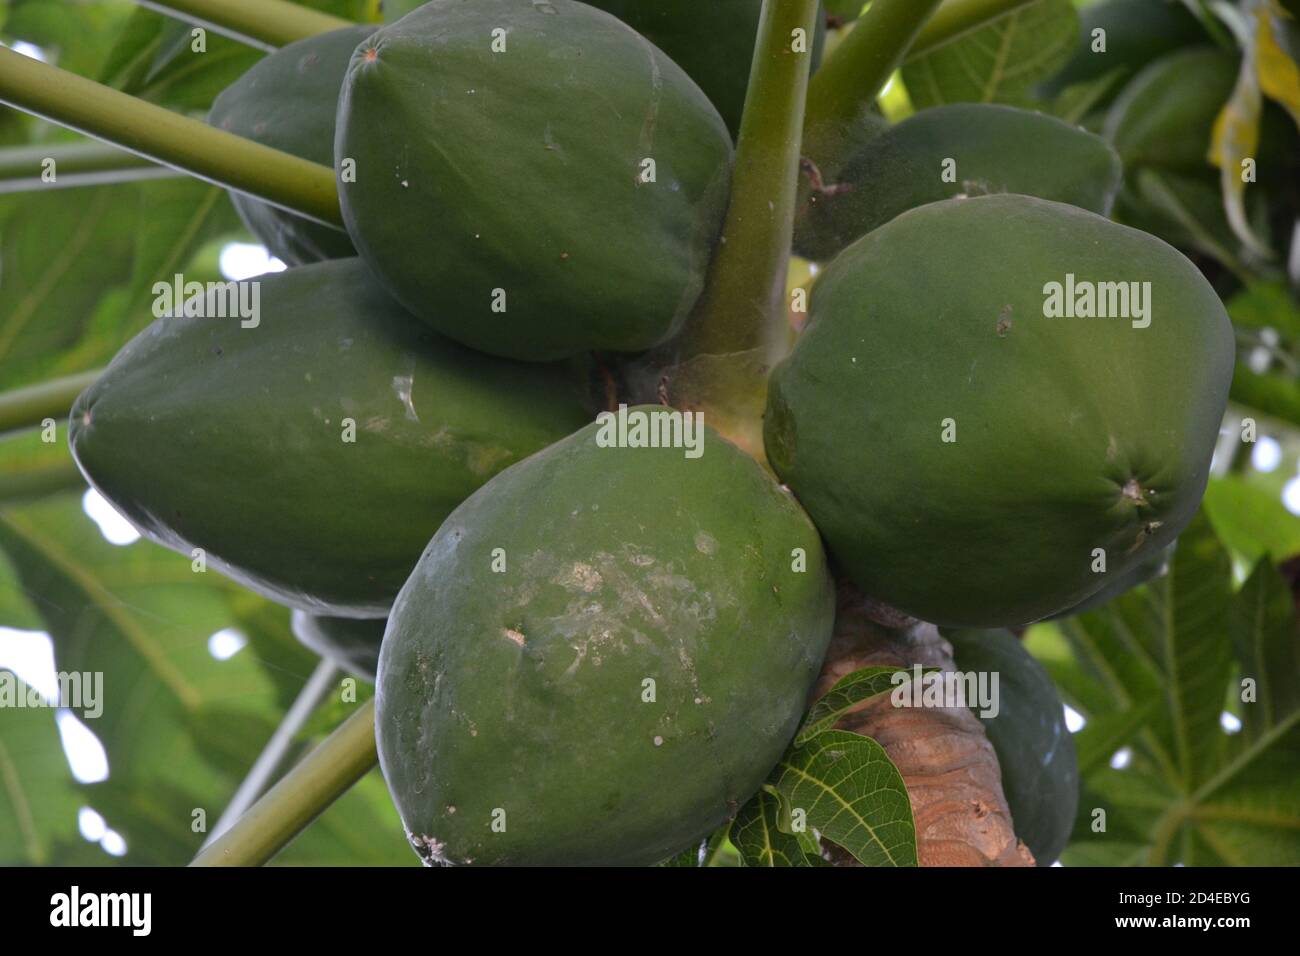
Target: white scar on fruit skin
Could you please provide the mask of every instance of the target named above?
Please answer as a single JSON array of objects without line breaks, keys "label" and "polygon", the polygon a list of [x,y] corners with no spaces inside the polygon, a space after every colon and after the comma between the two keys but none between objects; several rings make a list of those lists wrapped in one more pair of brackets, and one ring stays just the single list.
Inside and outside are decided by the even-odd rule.
[{"label": "white scar on fruit skin", "polygon": [[407,355],[403,363],[405,367],[403,374],[395,375],[392,380],[392,386],[394,393],[404,407],[407,419],[418,423],[419,419],[413,404],[413,397],[414,369],[415,361],[413,356]]}]

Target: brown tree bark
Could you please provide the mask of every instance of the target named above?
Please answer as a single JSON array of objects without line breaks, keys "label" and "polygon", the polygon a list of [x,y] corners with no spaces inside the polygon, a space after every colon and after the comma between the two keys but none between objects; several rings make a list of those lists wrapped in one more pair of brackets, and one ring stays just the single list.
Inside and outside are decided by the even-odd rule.
[{"label": "brown tree bark", "polygon": [[[888,693],[865,702],[843,717],[838,727],[872,737],[883,746],[902,774],[911,800],[917,834],[919,858],[921,866],[1033,866],[1035,861],[1027,847],[1017,839],[1002,788],[998,759],[978,719],[967,707],[895,707]],[[905,618],[864,598],[854,587],[840,586],[835,635],[814,695],[820,695],[840,678],[863,667],[884,665],[910,669],[913,664],[955,670],[951,647],[934,625]]]}]

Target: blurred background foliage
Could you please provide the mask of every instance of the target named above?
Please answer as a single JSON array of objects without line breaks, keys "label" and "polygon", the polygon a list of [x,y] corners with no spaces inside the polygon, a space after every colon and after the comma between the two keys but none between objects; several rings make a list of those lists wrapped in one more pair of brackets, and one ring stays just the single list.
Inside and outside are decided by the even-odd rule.
[{"label": "blurred background foliage", "polygon": [[[890,120],[945,101],[1001,102],[1047,111],[1098,131],[1123,88],[1146,63],[1173,49],[1212,44],[1242,57],[1237,85],[1219,104],[1197,169],[1128,166],[1122,215],[1176,244],[1199,264],[1224,298],[1238,332],[1238,372],[1202,515],[1183,537],[1162,575],[1097,610],[1027,629],[1026,645],[1047,665],[1067,703],[1084,773],[1079,822],[1064,865],[1300,863],[1300,678],[1296,610],[1300,587],[1300,261],[1295,238],[1300,206],[1300,80],[1295,68],[1300,29],[1282,4],[1245,1],[1218,18],[1196,0],[1178,5],[1179,28],[1110,35],[1118,66],[1090,68],[1086,47],[1108,4],[1143,6],[1142,0],[1036,0],[993,23],[908,61],[880,99]],[[78,477],[60,422],[53,443],[32,431],[0,438],[0,665],[48,697],[54,670],[104,673],[105,709],[97,719],[42,707],[0,709],[0,864],[183,864],[204,840],[193,821],[214,822],[318,662],[290,636],[288,612],[136,536]],[[151,286],[180,272],[193,281],[243,277],[278,266],[247,236],[222,190],[180,176],[49,190],[0,181],[0,387],[7,389],[101,366],[150,319]],[[123,0],[10,0],[0,3],[0,43],[177,111],[203,116],[215,95],[262,54],[209,31],[205,53],[191,51],[189,26]],[[317,864],[414,864],[377,770],[282,853],[276,862]],[[50,124],[0,107],[0,170],[7,150],[80,139]],[[299,735],[298,753],[344,718],[355,704],[334,695]],[[378,0],[312,0],[308,5],[354,20],[379,20]],[[1238,168],[1243,143],[1270,158],[1244,189],[1215,167]],[[827,55],[862,4],[827,0],[835,20]],[[807,283],[816,268],[796,260],[791,283]],[[1242,702],[1242,679],[1253,682],[1254,699]]]}]

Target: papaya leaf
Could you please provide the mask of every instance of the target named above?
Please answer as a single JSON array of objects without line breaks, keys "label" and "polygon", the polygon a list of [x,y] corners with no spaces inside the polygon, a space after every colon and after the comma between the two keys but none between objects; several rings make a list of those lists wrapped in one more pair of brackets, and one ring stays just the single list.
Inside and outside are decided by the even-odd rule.
[{"label": "papaya leaf", "polygon": [[866,0],[824,0],[823,7],[827,16],[836,18],[843,23],[847,23],[857,19],[863,12],[867,5]]},{"label": "papaya leaf", "polygon": [[[202,50],[194,50],[193,23],[138,8],[123,26],[100,74],[100,81],[128,93],[175,110],[206,112],[216,95],[265,55],[265,51],[208,29],[205,33]],[[300,0],[303,5],[348,19],[375,20],[378,16],[376,0]]]},{"label": "papaya leaf", "polygon": [[1232,230],[1245,247],[1258,257],[1265,259],[1273,258],[1266,239],[1253,229],[1246,212],[1245,202],[1246,180],[1244,164],[1258,156],[1260,122],[1263,100],[1258,72],[1257,41],[1261,23],[1267,23],[1266,11],[1261,8],[1252,19],[1253,34],[1244,39],[1243,57],[1235,88],[1215,120],[1208,158],[1219,170],[1225,211]]},{"label": "papaya leaf", "polygon": [[[248,649],[274,687],[277,704],[281,710],[287,710],[300,693],[306,676],[311,674],[320,658],[294,638],[290,629],[290,613],[288,609],[244,590],[236,590],[231,596],[230,603],[236,628],[248,638]],[[327,733],[350,715],[354,706],[373,695],[373,688],[359,683],[357,701],[351,704],[342,702],[339,695],[333,693],[309,719],[304,729],[304,737]]]},{"label": "papaya leaf", "polygon": [[1239,328],[1260,329],[1270,328],[1275,330],[1286,340],[1300,343],[1300,309],[1286,285],[1281,281],[1267,282],[1253,282],[1227,300],[1225,305],[1234,324]]},{"label": "papaya leaf", "polygon": [[1085,716],[1107,712],[1115,706],[1109,691],[1079,658],[1075,656],[1075,651],[1057,623],[1051,622],[1031,626],[1023,637],[1026,648],[1044,666],[1066,703],[1079,713]]},{"label": "papaya leaf", "polygon": [[131,184],[0,196],[0,205],[12,206],[0,242],[0,260],[5,264],[0,283],[0,377],[11,387],[54,376],[84,370],[65,361],[63,353],[82,340],[103,294],[130,274],[139,212],[138,190]]},{"label": "papaya leaf", "polygon": [[193,24],[164,17],[152,48],[155,55],[143,76],[125,85],[123,91],[174,110],[206,112],[217,95],[263,57],[264,52],[210,30],[206,33],[200,50],[194,49]]},{"label": "papaya leaf", "polygon": [[[55,494],[84,491],[86,485],[72,458],[66,440],[67,423],[61,415],[54,419],[54,427],[48,432],[42,427],[0,438],[0,505]],[[54,441],[42,440],[49,435]]]},{"label": "papaya leaf", "polygon": [[1149,717],[1153,707],[1153,701],[1123,710],[1104,713],[1094,717],[1074,736],[1080,778],[1107,764],[1116,751],[1129,742]]},{"label": "papaya leaf", "polygon": [[9,4],[3,32],[9,37],[25,41],[40,47],[48,58],[62,68],[84,76],[96,76],[110,53],[112,43],[118,32],[133,12],[133,6],[113,0],[86,0],[76,3],[52,3],[47,0],[14,0]]},{"label": "papaya leaf", "polygon": [[1230,393],[1233,402],[1261,415],[1300,427],[1300,382],[1295,375],[1285,371],[1255,372],[1239,361],[1236,367]]},{"label": "papaya leaf", "polygon": [[1122,595],[1095,610],[1061,620],[1057,626],[1069,645],[1084,677],[1091,683],[1086,696],[1071,694],[1086,717],[1111,710],[1138,707],[1161,696],[1162,676],[1156,655],[1142,636],[1155,633],[1158,625],[1153,610],[1155,599],[1147,588],[1139,588]]},{"label": "papaya leaf", "polygon": [[1231,550],[1252,563],[1266,555],[1280,561],[1300,552],[1300,518],[1286,510],[1274,489],[1255,484],[1234,476],[1210,481],[1204,500],[1204,508],[1221,540]]},{"label": "papaya leaf", "polygon": [[953,102],[995,102],[1024,106],[1033,103],[1031,88],[1055,73],[1072,55],[1079,27],[1078,16],[1070,0],[1037,0],[903,64],[902,79],[917,110]]},{"label": "papaya leaf", "polygon": [[1242,260],[1218,190],[1199,177],[1149,168],[1137,170],[1135,187],[1138,198],[1150,211],[1174,228],[1162,230],[1173,244],[1196,250],[1215,259],[1246,282],[1251,274]]},{"label": "papaya leaf", "polygon": [[238,234],[242,227],[223,189],[195,180],[181,178],[1,196],[0,206],[14,206],[0,241],[5,270],[0,280],[0,313],[6,317],[0,328],[0,375],[15,385],[103,365],[133,335],[152,321],[152,284],[188,272],[188,267],[205,243],[222,236]]},{"label": "papaya leaf", "polygon": [[805,824],[852,854],[864,866],[917,866],[916,836],[910,801],[901,776],[883,748],[871,738],[850,732],[831,730],[819,734],[808,742],[791,748],[774,771],[770,782],[794,814],[801,815]]},{"label": "papaya leaf", "polygon": [[[224,592],[230,587],[215,576],[195,574],[186,559],[142,540],[122,548],[108,543],[82,512],[79,498],[67,496],[0,511],[0,544],[16,572],[16,579],[0,581],[0,591],[21,591],[34,603],[53,641],[58,671],[100,674],[99,716],[74,709],[101,741],[108,757],[110,779],[124,787],[157,792],[163,780],[182,780],[201,801],[167,805],[167,813],[183,827],[197,808],[215,820],[239,775],[214,766],[214,752],[194,738],[195,724],[213,707],[259,719],[263,727],[280,718],[269,682],[250,655],[242,653],[220,662],[208,652],[207,637],[232,623]],[[250,766],[265,740],[230,733],[216,762],[231,768],[236,760],[230,748],[242,748],[242,767]],[[107,819],[145,854],[152,838],[148,830],[129,832]],[[218,736],[221,729],[213,725],[207,739]]]},{"label": "papaya leaf", "polygon": [[[49,865],[54,862],[55,846],[59,841],[77,839],[77,816],[82,801],[77,793],[56,726],[54,709],[47,707],[17,707],[14,701],[6,700],[1,704],[3,716],[0,720],[0,821],[0,866]],[[28,700],[28,688],[10,672],[0,669],[0,693],[13,692]]]},{"label": "papaya leaf", "polygon": [[171,282],[175,273],[182,272],[202,246],[212,238],[235,233],[242,228],[225,190],[207,183],[190,179],[174,179],[140,184],[141,204],[140,221],[147,226],[136,237],[131,281],[125,307],[130,313],[131,332],[152,319],[152,286],[157,281]]},{"label": "papaya leaf", "polygon": [[1285,44],[1289,34],[1294,37],[1296,30],[1294,21],[1288,21],[1266,6],[1259,11],[1259,22],[1257,36],[1257,64],[1259,85],[1264,94],[1284,107],[1298,126],[1300,126],[1300,69],[1294,52],[1289,52]]},{"label": "papaya leaf", "polygon": [[[805,743],[818,734],[831,728],[848,711],[859,704],[912,679],[911,672],[895,667],[880,666],[859,669],[838,680],[830,689],[811,706],[795,738],[795,746]],[[929,667],[925,672],[937,670]]]},{"label": "papaya leaf", "polygon": [[1050,112],[1066,122],[1077,125],[1083,122],[1085,118],[1095,110],[1099,110],[1106,99],[1120,84],[1129,72],[1123,67],[1117,67],[1095,78],[1070,85],[1063,89],[1055,96],[1050,105]]},{"label": "papaya leaf", "polygon": [[793,867],[809,865],[803,844],[798,837],[782,830],[780,824],[781,809],[779,796],[764,787],[759,790],[741,809],[732,823],[729,838],[738,851],[745,867]]},{"label": "papaya leaf", "polygon": [[[1300,859],[1300,683],[1295,612],[1287,586],[1271,563],[1262,560],[1240,592],[1232,595],[1230,559],[1204,516],[1199,516],[1181,536],[1167,577],[1126,595],[1103,609],[1059,624],[1111,695],[1112,707],[1093,712],[1079,742],[1092,730],[1089,765],[1073,840],[1062,859],[1065,864],[1120,863],[1207,865],[1284,864]],[[1240,732],[1227,732],[1220,721],[1228,691],[1234,649],[1242,676],[1254,679],[1253,693],[1235,707],[1244,724]],[[1100,766],[1101,757],[1123,735],[1113,731],[1143,706],[1151,708],[1146,724],[1128,738],[1132,758],[1126,767]],[[1134,681],[1131,657],[1144,656],[1142,670],[1154,669],[1161,679],[1149,701],[1143,681]],[[1137,612],[1141,601],[1153,611],[1148,616]]]},{"label": "papaya leaf", "polygon": [[1264,559],[1257,564],[1234,601],[1233,645],[1243,678],[1254,680],[1254,700],[1242,703],[1243,732],[1247,740],[1258,740],[1300,708],[1300,644],[1295,604],[1289,586],[1271,561]]}]

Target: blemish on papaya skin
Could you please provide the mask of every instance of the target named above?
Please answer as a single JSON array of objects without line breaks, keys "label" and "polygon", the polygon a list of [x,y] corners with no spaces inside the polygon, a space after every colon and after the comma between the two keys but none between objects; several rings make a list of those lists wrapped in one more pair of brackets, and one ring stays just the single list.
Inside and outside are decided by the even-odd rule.
[{"label": "blemish on papaya skin", "polygon": [[378,51],[377,47],[371,47],[365,50],[363,57],[365,62],[370,63],[376,62],[378,58]]},{"label": "blemish on papaya skin", "polygon": [[1129,478],[1127,482],[1121,487],[1121,497],[1127,500],[1131,501],[1140,506],[1148,504],[1146,492],[1139,483],[1136,478]]},{"label": "blemish on papaya skin", "polygon": [[996,331],[999,338],[1005,338],[1012,328],[1012,322],[1011,318],[1012,306],[1008,304],[1002,308],[996,327]]},{"label": "blemish on papaya skin", "polygon": [[1131,554],[1137,551],[1163,524],[1163,522],[1157,521],[1149,521],[1142,526],[1139,530],[1134,543],[1126,553]]},{"label": "blemish on papaya skin", "polygon": [[511,628],[507,628],[502,631],[505,637],[521,647],[525,646],[526,640],[525,635],[519,631]]},{"label": "blemish on papaya skin", "polygon": [[445,855],[446,844],[429,835],[407,833],[408,841],[426,866],[439,865],[451,865],[451,861]]}]

